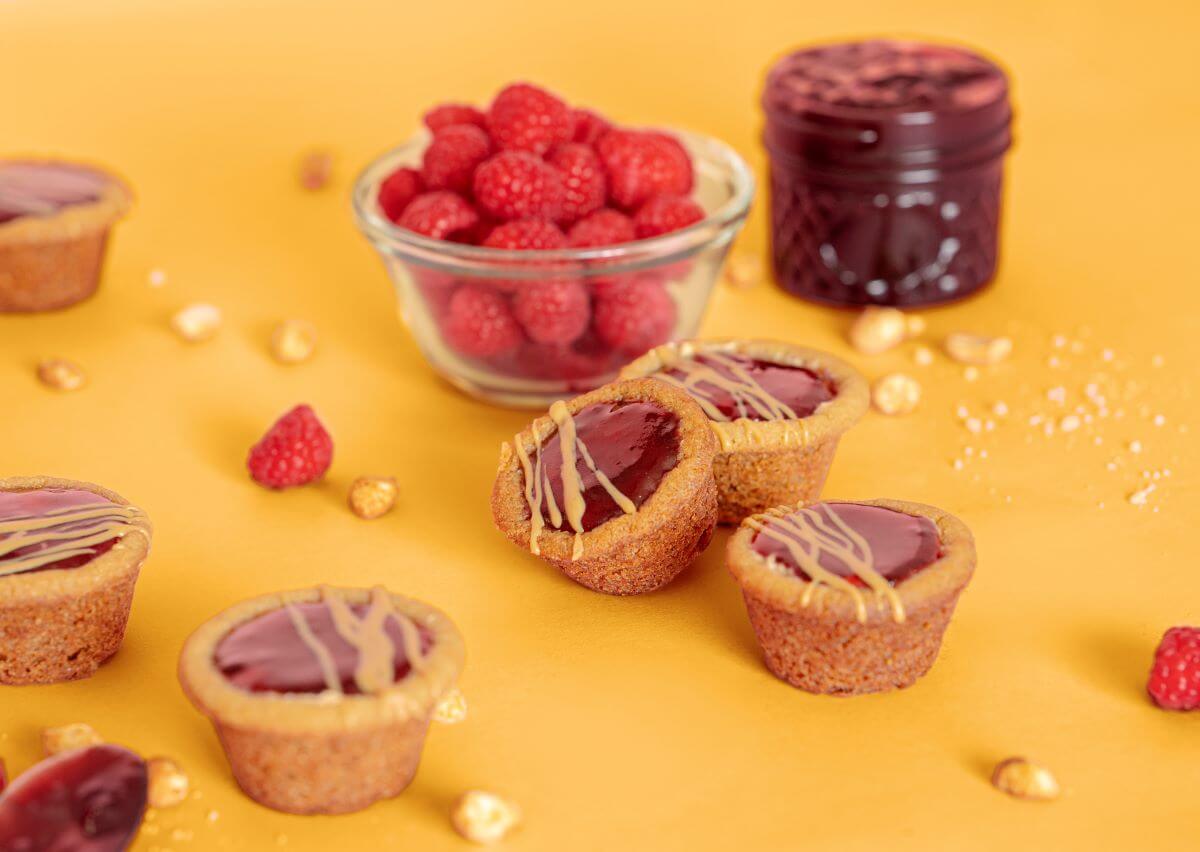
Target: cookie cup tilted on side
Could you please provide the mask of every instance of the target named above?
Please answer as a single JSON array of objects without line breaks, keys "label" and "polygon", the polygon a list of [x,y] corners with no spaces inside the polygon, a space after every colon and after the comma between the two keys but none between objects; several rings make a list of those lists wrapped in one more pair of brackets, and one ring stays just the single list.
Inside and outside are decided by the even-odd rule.
[{"label": "cookie cup tilted on side", "polygon": [[415,775],[431,717],[438,700],[453,687],[462,667],[465,652],[459,631],[443,613],[425,604],[378,588],[370,590],[325,587],[260,596],[231,607],[199,627],[184,644],[178,673],[185,693],[214,726],[239,787],[254,800],[275,810],[300,814],[334,814],[355,811],[403,792]]},{"label": "cookie cup tilted on side", "polygon": [[717,442],[700,407],[686,394],[661,382],[642,379],[612,383],[566,402],[554,403],[549,412],[501,447],[499,469],[491,497],[495,525],[513,542],[553,565],[571,579],[595,591],[619,595],[641,594],[662,587],[684,570],[709,543],[716,521],[716,488],[711,471]]},{"label": "cookie cup tilted on side", "polygon": [[652,376],[689,392],[702,407],[720,444],[713,468],[719,495],[719,522],[734,523],[771,507],[816,499],[821,493],[841,436],[863,416],[870,402],[867,381],[847,363],[825,352],[781,342],[722,339],[673,343],[655,348],[625,367],[621,378]]},{"label": "cookie cup tilted on side", "polygon": [[935,507],[897,500],[830,501],[775,509],[746,519],[727,543],[727,565],[742,589],[749,617],[770,670],[788,683],[809,692],[848,695],[882,691],[910,686],[933,666],[958,598],[972,576],[976,559],[973,537],[962,521]]},{"label": "cookie cup tilted on side", "polygon": [[0,478],[0,684],[45,684],[88,677],[121,646],[131,609],[135,584],[149,551],[152,530],[147,516],[116,493],[95,484],[51,477]]}]

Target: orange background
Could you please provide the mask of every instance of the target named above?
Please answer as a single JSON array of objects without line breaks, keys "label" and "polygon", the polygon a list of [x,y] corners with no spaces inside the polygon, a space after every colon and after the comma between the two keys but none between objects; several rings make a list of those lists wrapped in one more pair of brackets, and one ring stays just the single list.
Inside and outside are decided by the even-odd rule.
[{"label": "orange background", "polygon": [[[461,849],[446,819],[451,799],[475,786],[510,794],[527,812],[512,850],[1195,848],[1199,827],[1200,717],[1159,712],[1144,697],[1145,675],[1162,629],[1200,620],[1195,433],[1198,294],[1195,257],[1200,105],[1195,54],[1199,18],[1176,2],[797,2],[395,3],[1,0],[0,119],[3,152],[56,153],[110,164],[131,178],[140,202],[117,230],[101,295],[63,314],[0,318],[0,473],[55,474],[105,483],[147,509],[158,528],[122,653],[88,682],[0,691],[0,752],[14,770],[35,760],[38,727],[80,720],[146,754],[172,754],[190,770],[197,796],[154,817],[136,849]],[[349,219],[348,182],[368,158],[411,134],[425,106],[450,97],[483,100],[506,80],[529,77],[622,120],[684,126],[728,139],[761,171],[757,91],[765,65],[789,45],[878,31],[959,40],[986,48],[1012,68],[1020,116],[1009,170],[1003,266],[997,286],[980,299],[927,314],[930,345],[954,329],[1012,334],[1017,353],[973,382],[942,356],[930,368],[914,365],[912,344],[875,359],[854,355],[842,341],[848,316],[790,301],[771,286],[716,290],[704,333],[783,337],[848,355],[871,377],[902,368],[924,383],[922,409],[902,420],[872,414],[844,440],[826,493],[840,497],[894,496],[936,503],[962,516],[978,536],[980,563],[933,673],[907,692],[843,700],[803,695],[764,671],[735,586],[721,565],[725,533],[691,570],[662,592],[626,601],[585,592],[505,542],[492,528],[486,501],[499,444],[528,418],[473,402],[433,378],[399,324],[384,271]],[[432,730],[419,778],[406,795],[347,818],[293,818],[257,807],[236,790],[209,726],[181,696],[173,670],[182,638],[217,609],[256,593],[325,582],[387,585],[445,608],[467,635],[469,721]],[[311,401],[336,437],[335,463],[326,483],[277,495],[249,482],[244,452],[279,412]],[[1015,752],[1044,761],[1064,782],[1064,798],[1048,806],[1011,801],[987,785],[991,764]],[[360,473],[395,473],[403,495],[392,516],[366,524],[344,509],[346,485]],[[312,363],[284,369],[265,352],[270,325],[292,315],[316,321],[324,340]],[[196,299],[222,306],[228,323],[216,341],[189,348],[167,330],[169,314]],[[1070,412],[1098,372],[1113,412],[1072,433],[1047,436],[1028,419]],[[60,396],[36,384],[33,367],[41,356],[73,357],[92,374],[84,391]],[[317,196],[296,187],[295,162],[312,145],[337,152],[336,183]],[[761,196],[739,250],[763,250],[765,198]],[[954,415],[959,404],[998,426],[973,436]],[[1125,499],[1157,471],[1157,489],[1140,509]],[[169,275],[161,289],[146,283],[156,267]],[[1067,406],[1046,399],[1061,384]],[[1009,416],[987,413],[1001,399]]]}]

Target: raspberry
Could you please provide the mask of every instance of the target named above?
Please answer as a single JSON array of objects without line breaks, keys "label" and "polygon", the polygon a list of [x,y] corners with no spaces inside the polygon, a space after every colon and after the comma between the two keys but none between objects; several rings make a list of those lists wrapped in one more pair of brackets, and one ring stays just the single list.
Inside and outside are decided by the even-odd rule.
[{"label": "raspberry", "polygon": [[459,288],[449,300],[443,331],[447,342],[462,354],[474,357],[491,357],[515,350],[522,342],[521,330],[504,297],[494,290],[470,283]]},{"label": "raspberry", "polygon": [[606,180],[603,166],[593,149],[583,144],[570,143],[556,147],[547,157],[547,161],[561,172],[563,187],[563,200],[560,218],[565,223],[575,222],[603,206],[606,196]]},{"label": "raspberry", "polygon": [[689,198],[669,195],[660,195],[652,198],[639,208],[633,219],[638,239],[646,239],[679,230],[702,220],[705,216],[703,209]]},{"label": "raspberry", "polygon": [[573,110],[574,128],[573,140],[593,147],[602,136],[613,127],[605,118],[590,110],[577,108]]},{"label": "raspberry", "polygon": [[570,107],[552,94],[530,84],[521,83],[511,85],[502,90],[493,101],[487,115],[487,127],[498,146],[503,149],[527,151],[541,156],[557,144],[571,141],[573,134],[573,116]]},{"label": "raspberry", "polygon": [[502,224],[493,229],[481,245],[488,247],[509,250],[551,250],[565,248],[567,244],[567,238],[559,228],[552,222],[540,219],[524,219]]},{"label": "raspberry", "polygon": [[479,166],[474,175],[474,191],[477,202],[483,210],[495,218],[506,221],[526,218],[559,219],[564,194],[560,172],[532,154],[516,151],[505,151],[494,156]]},{"label": "raspberry", "polygon": [[486,118],[483,112],[475,107],[467,104],[453,103],[447,103],[435,107],[426,113],[423,118],[425,124],[432,132],[436,133],[448,127],[458,125],[472,125],[482,128],[486,128]]},{"label": "raspberry", "polygon": [[297,406],[278,419],[268,431],[250,450],[246,464],[253,479],[263,486],[274,489],[281,489],[310,483],[322,477],[332,462],[333,440],[309,405],[303,404]]},{"label": "raspberry", "polygon": [[569,231],[568,240],[570,246],[576,248],[600,247],[634,241],[636,237],[633,220],[616,210],[606,208],[597,211],[576,223]]},{"label": "raspberry", "polygon": [[424,186],[420,173],[414,168],[400,168],[387,177],[380,185],[378,200],[380,207],[391,222],[398,223],[402,214],[411,201],[424,191]]},{"label": "raspberry", "polygon": [[469,125],[453,125],[435,133],[423,156],[423,166],[421,174],[427,188],[432,190],[446,189],[461,193],[470,192],[474,170],[491,154],[491,141],[481,128]]},{"label": "raspberry", "polygon": [[1165,633],[1156,651],[1154,663],[1147,686],[1150,696],[1160,708],[1175,710],[1191,710],[1200,709],[1200,627],[1173,627]]},{"label": "raspberry", "polygon": [[410,202],[397,222],[400,226],[435,239],[446,239],[455,233],[475,227],[479,220],[478,213],[460,196],[450,191],[436,191],[422,194]]},{"label": "raspberry", "polygon": [[594,324],[597,335],[604,343],[629,355],[641,354],[653,346],[666,342],[671,336],[676,321],[676,305],[667,290],[657,281],[651,278],[623,280],[597,292]]},{"label": "raspberry", "polygon": [[656,194],[687,195],[692,189],[694,180],[691,160],[683,146],[674,138],[662,133],[645,131],[611,130],[601,137],[597,144],[597,151],[608,173],[610,197],[618,205],[627,209],[635,209]]},{"label": "raspberry", "polygon": [[544,280],[528,280],[516,293],[513,299],[513,312],[529,337],[537,343],[552,344],[569,344],[580,336],[588,326],[590,315],[588,293],[580,281],[571,279]]}]

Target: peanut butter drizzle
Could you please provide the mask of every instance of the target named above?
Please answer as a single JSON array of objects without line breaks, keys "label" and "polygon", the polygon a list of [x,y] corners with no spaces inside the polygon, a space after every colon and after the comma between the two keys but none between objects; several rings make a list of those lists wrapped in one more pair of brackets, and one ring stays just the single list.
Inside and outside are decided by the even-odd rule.
[{"label": "peanut butter drizzle", "polygon": [[30,545],[47,544],[45,548],[0,562],[0,577],[28,572],[72,557],[94,554],[96,546],[135,531],[149,538],[144,512],[135,507],[111,503],[95,503],[61,508],[43,514],[29,515],[0,519],[0,559]]},{"label": "peanut butter drizzle", "polygon": [[844,578],[824,568],[820,563],[821,553],[827,553],[845,565],[875,593],[877,599],[888,599],[895,622],[905,622],[906,614],[898,593],[876,569],[874,555],[868,542],[826,503],[819,508],[807,507],[798,510],[774,509],[746,520],[751,528],[783,544],[797,564],[810,579],[801,599],[802,606],[807,606],[819,585],[826,585],[847,592],[854,600],[858,621],[865,623],[867,616],[866,602],[862,590]]},{"label": "peanut butter drizzle", "polygon": [[572,562],[580,559],[584,553],[582,519],[587,507],[577,467],[577,453],[618,507],[627,514],[636,514],[637,508],[631,499],[620,491],[606,474],[599,470],[587,446],[578,436],[572,415],[564,402],[557,401],[549,408],[549,415],[557,427],[562,451],[560,478],[563,488],[563,508],[559,508],[550,484],[549,475],[543,471],[543,441],[554,435],[553,430],[544,436],[539,434],[539,421],[535,420],[532,428],[536,459],[532,459],[519,434],[513,441],[524,475],[524,494],[530,513],[530,551],[536,555],[541,553],[539,538],[545,526],[541,511],[544,498],[554,527],[561,527],[564,515],[574,531]]},{"label": "peanut butter drizzle", "polygon": [[729,422],[733,419],[718,408],[711,393],[703,388],[704,384],[724,390],[731,395],[741,418],[749,417],[751,409],[764,420],[796,420],[800,419],[792,408],[763,388],[737,360],[723,353],[712,351],[702,353],[704,357],[726,368],[732,374],[727,376],[707,364],[700,363],[691,351],[679,352],[675,347],[663,346],[655,350],[665,370],[673,369],[685,373],[683,377],[672,376],[664,372],[657,373],[655,377],[681,388],[695,399],[711,421]]},{"label": "peanut butter drizzle", "polygon": [[[329,608],[334,626],[340,636],[358,651],[359,658],[354,675],[355,683],[362,694],[376,694],[395,684],[395,645],[386,632],[387,617],[393,617],[400,628],[404,654],[414,672],[423,670],[427,661],[421,647],[420,633],[412,619],[397,610],[389,593],[382,586],[372,589],[370,606],[362,617],[357,616],[343,596],[335,590],[321,586],[321,599]],[[328,690],[340,694],[344,692],[332,653],[315,634],[300,610],[289,602],[286,608],[300,637],[316,657]]]}]

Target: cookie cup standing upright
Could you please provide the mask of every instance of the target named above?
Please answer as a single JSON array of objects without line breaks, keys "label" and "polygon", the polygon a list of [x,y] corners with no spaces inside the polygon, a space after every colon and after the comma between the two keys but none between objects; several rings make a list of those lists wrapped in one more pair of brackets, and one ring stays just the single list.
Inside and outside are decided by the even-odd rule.
[{"label": "cookie cup standing upright", "polygon": [[[493,517],[498,528],[515,544],[534,553],[576,582],[595,591],[617,595],[641,594],[664,586],[680,574],[709,543],[716,523],[717,495],[711,469],[716,452],[716,440],[700,407],[685,393],[656,380],[644,379],[612,383],[563,403],[556,403],[548,416],[539,417],[529,427],[502,445],[498,471],[492,494]],[[560,421],[568,422],[582,411],[601,403],[646,402],[677,417],[677,463],[665,473],[654,492],[632,512],[623,513],[589,530],[576,532],[564,521],[559,529],[547,524],[534,526],[534,511],[541,515],[540,497],[536,509],[526,485],[527,470],[534,471],[533,459],[540,465],[541,448],[560,430]]]},{"label": "cookie cup standing upright", "polygon": [[[89,677],[118,650],[123,640],[131,609],[135,585],[150,548],[152,529],[149,519],[120,495],[93,483],[40,476],[0,478],[0,493],[64,490],[89,492],[103,498],[112,508],[112,518],[93,519],[97,526],[87,526],[87,532],[104,527],[118,540],[110,549],[75,567],[4,573],[5,562],[0,561],[0,683],[13,685],[54,683]],[[0,552],[18,531],[3,532],[8,526],[27,525],[28,519],[0,520]]]},{"label": "cookie cup standing upright", "polygon": [[709,405],[705,409],[720,446],[714,464],[714,475],[719,491],[719,523],[734,524],[749,516],[775,506],[813,500],[821,495],[841,436],[861,419],[869,405],[869,388],[863,376],[846,362],[823,351],[776,341],[725,339],[683,341],[654,348],[622,369],[621,378],[653,376],[663,379],[663,373],[705,354],[728,354],[811,371],[835,385],[836,395],[805,417],[713,419],[720,415]]},{"label": "cookie cup standing upright", "polygon": [[415,775],[432,715],[438,700],[453,686],[463,666],[464,648],[460,633],[446,615],[421,602],[387,592],[395,610],[432,635],[433,642],[420,670],[414,669],[384,690],[370,694],[253,692],[234,685],[217,667],[214,656],[218,643],[238,626],[290,604],[319,603],[331,592],[351,605],[370,602],[372,590],[329,588],[300,590],[262,596],[235,605],[200,626],[184,644],[179,665],[179,681],[190,700],[212,722],[236,780],[246,794],[268,808],[295,814],[334,814],[352,812],[403,792]]},{"label": "cookie cup standing upright", "polygon": [[757,522],[803,510],[805,506],[786,507],[746,519],[727,544],[727,566],[742,589],[748,615],[770,671],[793,686],[813,693],[851,695],[883,691],[910,686],[930,669],[938,655],[945,632],[960,595],[973,574],[976,558],[973,536],[959,519],[935,507],[904,501],[881,499],[847,502],[879,507],[931,521],[937,531],[940,549],[935,560],[892,587],[888,597],[864,588],[852,592],[809,580],[776,565],[752,548],[759,529]]}]

